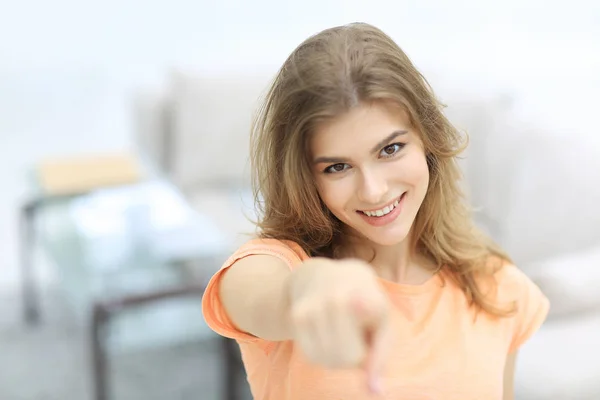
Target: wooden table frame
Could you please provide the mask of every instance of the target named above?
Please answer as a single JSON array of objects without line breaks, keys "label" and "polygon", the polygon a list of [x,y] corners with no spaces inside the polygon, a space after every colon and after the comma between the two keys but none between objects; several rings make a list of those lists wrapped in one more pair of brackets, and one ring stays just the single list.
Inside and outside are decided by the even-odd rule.
[{"label": "wooden table frame", "polygon": [[[127,296],[106,300],[96,300],[92,307],[90,331],[91,375],[93,384],[95,400],[109,400],[110,396],[109,381],[109,366],[105,330],[112,317],[122,310],[153,303],[172,298],[191,296],[201,297],[206,286],[206,282],[196,285],[182,286],[175,288],[156,291],[141,295]],[[41,196],[25,202],[20,209],[19,233],[20,243],[20,263],[24,320],[28,326],[35,327],[41,323],[40,296],[34,269],[33,256],[37,235],[36,228],[36,216],[45,207],[56,202],[72,199],[83,196],[88,193],[80,193],[73,195],[63,195]],[[222,384],[223,400],[238,400],[239,396],[237,391],[238,377],[242,369],[238,347],[233,340],[221,337],[224,370]]]}]

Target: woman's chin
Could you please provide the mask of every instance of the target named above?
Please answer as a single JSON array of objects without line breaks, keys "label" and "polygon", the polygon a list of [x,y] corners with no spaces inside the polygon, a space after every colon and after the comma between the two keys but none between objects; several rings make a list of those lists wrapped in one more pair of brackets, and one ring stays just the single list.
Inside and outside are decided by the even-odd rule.
[{"label": "woman's chin", "polygon": [[407,238],[410,230],[404,229],[394,229],[389,231],[369,232],[363,232],[363,236],[373,243],[380,246],[392,246],[397,245],[404,242]]},{"label": "woman's chin", "polygon": [[[406,224],[406,221],[397,220],[393,223],[386,226],[372,226],[364,223],[364,221],[346,221],[346,226],[350,229],[346,232],[356,240],[360,241],[365,240],[370,243],[380,246],[393,246],[404,242],[409,235],[411,226],[413,224]],[[352,222],[352,224],[347,223]]]}]

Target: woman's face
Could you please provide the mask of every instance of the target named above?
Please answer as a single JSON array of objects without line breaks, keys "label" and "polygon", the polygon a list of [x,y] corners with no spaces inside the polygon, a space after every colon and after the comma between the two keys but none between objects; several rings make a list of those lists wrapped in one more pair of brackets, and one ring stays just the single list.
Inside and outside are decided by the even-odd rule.
[{"label": "woman's face", "polygon": [[409,121],[407,114],[397,107],[383,103],[361,105],[319,127],[311,139],[310,145],[312,168],[320,197],[332,213],[341,221],[361,236],[376,244],[384,246],[398,244],[406,239],[427,191],[429,180],[429,172],[422,143]]}]

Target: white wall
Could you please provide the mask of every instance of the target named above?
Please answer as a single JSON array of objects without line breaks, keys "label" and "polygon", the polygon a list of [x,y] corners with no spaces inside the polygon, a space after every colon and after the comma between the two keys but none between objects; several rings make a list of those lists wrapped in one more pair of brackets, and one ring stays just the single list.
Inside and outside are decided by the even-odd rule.
[{"label": "white wall", "polygon": [[600,6],[598,2],[577,0],[559,4],[540,0],[493,2],[470,0],[448,2],[440,0],[412,1],[372,1],[368,7],[364,1],[326,0],[311,0],[286,4],[274,0],[242,1],[143,1],[139,0],[121,1],[30,0],[5,3],[0,14],[0,144],[6,145],[14,135],[25,133],[41,138],[71,134],[79,140],[92,140],[101,135],[113,145],[126,145],[129,132],[128,99],[134,87],[160,83],[166,70],[173,66],[190,66],[203,69],[274,67],[306,36],[328,26],[358,20],[372,22],[390,33],[425,70],[434,67],[445,74],[462,75],[474,74],[488,84],[509,84],[525,89],[552,92],[551,86],[567,91],[569,82],[546,81],[546,77],[575,73],[579,76],[592,76],[592,71],[600,71]]},{"label": "white wall", "polygon": [[[577,0],[568,2],[568,7],[541,0],[493,2],[470,0],[448,2],[440,0],[412,1],[372,1],[368,7],[364,1],[326,0],[311,0],[286,4],[274,0],[242,1],[143,1],[139,0],[121,1],[31,0],[5,3],[0,14],[0,116],[0,130],[3,145],[9,131],[12,136],[20,131],[35,132],[41,137],[77,129],[78,135],[91,139],[97,134],[128,136],[127,102],[133,87],[160,83],[166,70],[174,65],[210,69],[277,66],[299,41],[322,28],[355,20],[363,20],[379,25],[397,39],[419,65],[464,76],[471,73],[506,84],[525,87],[558,85],[565,90],[563,82],[546,82],[544,77],[566,72],[589,76],[600,69],[600,6],[598,2]],[[535,82],[527,83],[534,76]]]},{"label": "white wall", "polygon": [[536,116],[545,123],[583,131],[595,119],[600,78],[600,2],[578,0],[558,3],[539,0],[494,2],[475,0],[372,1],[314,0],[287,3],[273,0],[233,1],[172,0],[168,1],[128,0],[81,1],[71,0],[4,0],[0,9],[0,163],[0,187],[6,188],[5,200],[0,209],[0,234],[2,253],[0,271],[14,270],[16,259],[14,234],[16,205],[25,188],[22,179],[26,168],[43,156],[81,151],[129,147],[131,143],[130,99],[137,89],[159,87],[170,67],[181,67],[213,71],[223,69],[276,68],[296,45],[307,36],[329,26],[360,20],[376,24],[392,35],[425,72],[429,72],[432,83],[443,81],[449,90],[478,92],[493,88],[517,95],[521,114]]}]

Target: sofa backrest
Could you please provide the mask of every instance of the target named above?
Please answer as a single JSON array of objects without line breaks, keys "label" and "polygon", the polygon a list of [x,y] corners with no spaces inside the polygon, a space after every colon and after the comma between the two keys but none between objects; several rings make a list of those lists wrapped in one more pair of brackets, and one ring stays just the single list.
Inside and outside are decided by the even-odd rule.
[{"label": "sofa backrest", "polygon": [[[518,263],[526,263],[561,253],[576,251],[600,242],[600,140],[588,130],[577,129],[558,132],[536,118],[517,116],[523,107],[518,104],[519,100],[495,93],[483,95],[445,92],[442,98],[448,106],[446,113],[455,125],[469,134],[470,144],[460,163],[464,170],[465,184],[473,205],[478,211],[475,216],[478,222],[505,247]],[[188,191],[207,186],[236,186],[247,184],[249,175],[248,150],[250,125],[260,97],[266,92],[271,76],[235,74],[219,76],[177,73],[172,75],[166,101],[160,103],[166,107],[162,144],[169,143],[167,168],[177,184]]]},{"label": "sofa backrest", "polygon": [[252,120],[260,99],[268,88],[269,78],[265,76],[247,75],[210,75],[176,73],[171,76],[169,94],[170,102],[168,132],[170,147],[170,172],[178,184],[185,188],[192,188],[196,186],[233,186],[246,185],[249,180],[249,142]]}]

